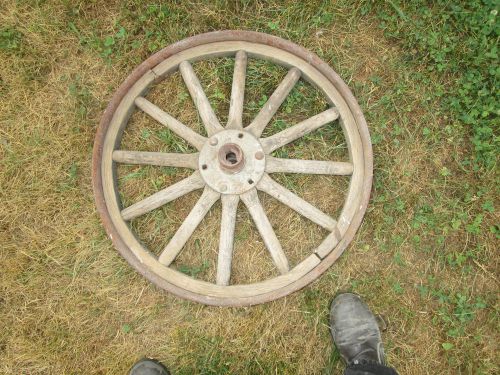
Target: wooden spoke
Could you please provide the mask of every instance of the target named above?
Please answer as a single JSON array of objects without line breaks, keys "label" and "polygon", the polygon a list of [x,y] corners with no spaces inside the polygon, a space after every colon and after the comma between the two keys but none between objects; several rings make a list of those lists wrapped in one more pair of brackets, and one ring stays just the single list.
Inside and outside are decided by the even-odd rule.
[{"label": "wooden spoke", "polygon": [[216,192],[207,186],[202,195],[190,212],[159,257],[159,262],[165,265],[170,265],[180,252],[197,227],[213,205],[220,197],[220,193]]},{"label": "wooden spoke", "polygon": [[230,104],[227,127],[229,129],[242,129],[242,120],[244,97],[246,73],[247,59],[247,54],[243,51],[238,51],[235,58],[235,64],[232,85]]},{"label": "wooden spoke", "polygon": [[237,209],[239,200],[239,195],[222,195],[221,201],[222,201],[221,227],[219,248],[216,281],[217,285],[228,285],[230,280],[232,257],[234,242],[234,235]]},{"label": "wooden spoke", "polygon": [[303,121],[274,135],[270,137],[261,139],[261,142],[265,151],[269,153],[313,131],[330,122],[335,121],[339,116],[339,111],[335,108],[330,108],[330,109]]},{"label": "wooden spoke", "polygon": [[200,150],[203,146],[206,140],[206,138],[190,129],[190,128],[180,122],[143,97],[137,97],[135,100],[135,104],[142,110],[160,123],[168,127],[172,131],[195,147],[196,149]]},{"label": "wooden spoke", "polygon": [[198,171],[197,171],[190,176],[134,204],[126,208],[121,211],[122,218],[125,220],[130,220],[153,210],[192,191],[202,188],[205,184]]},{"label": "wooden spoke", "polygon": [[259,200],[257,192],[254,188],[240,196],[247,208],[273,260],[273,261],[278,269],[282,274],[289,271],[289,266],[287,258],[283,251],[280,243]]},{"label": "wooden spoke", "polygon": [[198,169],[198,153],[185,154],[175,153],[147,152],[137,151],[115,150],[112,155],[114,162],[129,164],[150,165],[163,166],[185,168]]},{"label": "wooden spoke", "polygon": [[332,218],[298,196],[275,181],[265,173],[257,186],[258,189],[263,191],[291,208],[303,216],[326,229],[332,231],[336,226],[337,222]]},{"label": "wooden spoke", "polygon": [[351,175],[353,172],[353,164],[346,162],[339,162],[325,161],[311,160],[289,159],[284,159],[268,156],[266,160],[266,173],[296,173],[313,174],[336,175]]},{"label": "wooden spoke", "polygon": [[246,129],[257,137],[260,137],[263,131],[271,119],[279,108],[301,76],[300,70],[296,68],[291,68],[283,80],[270,97],[252,122]]},{"label": "wooden spoke", "polygon": [[179,68],[184,81],[189,91],[194,103],[197,108],[208,135],[210,136],[218,132],[223,129],[216,116],[201,85],[199,80],[194,71],[191,65],[187,60],[180,63]]}]

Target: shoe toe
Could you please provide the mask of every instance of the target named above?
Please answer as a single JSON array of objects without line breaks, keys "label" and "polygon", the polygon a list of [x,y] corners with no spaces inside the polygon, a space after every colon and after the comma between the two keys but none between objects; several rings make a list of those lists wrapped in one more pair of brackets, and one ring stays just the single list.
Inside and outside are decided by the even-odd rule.
[{"label": "shoe toe", "polygon": [[170,375],[170,372],[162,364],[155,360],[146,358],[141,360],[134,364],[129,373],[129,375]]},{"label": "shoe toe", "polygon": [[339,317],[347,317],[352,316],[355,311],[358,316],[361,312],[363,316],[367,310],[370,316],[371,314],[367,306],[357,294],[349,293],[342,293],[335,297],[331,305],[330,315],[331,319],[335,319]]}]

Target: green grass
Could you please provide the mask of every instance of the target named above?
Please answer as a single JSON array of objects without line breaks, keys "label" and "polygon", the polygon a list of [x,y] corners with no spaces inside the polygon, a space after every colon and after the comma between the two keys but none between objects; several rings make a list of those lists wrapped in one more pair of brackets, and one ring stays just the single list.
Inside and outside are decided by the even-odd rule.
[{"label": "green grass", "polygon": [[490,169],[495,167],[500,146],[499,133],[500,128],[498,104],[500,100],[500,95],[497,89],[500,77],[500,67],[498,63],[498,46],[500,27],[497,17],[499,9],[499,2],[494,0],[483,0],[479,1],[439,1],[427,4],[420,1],[393,2],[387,1],[386,6],[370,8],[381,21],[380,25],[386,37],[399,41],[404,46],[407,60],[424,63],[429,74],[426,82],[431,83],[432,77],[436,75],[443,80],[435,86],[432,99],[440,102],[443,110],[452,114],[448,122],[448,126],[456,126],[461,123],[469,127],[474,151],[472,155],[462,161],[463,165],[478,170],[482,168]]},{"label": "green grass", "polygon": [[[0,327],[0,372],[8,374],[125,373],[133,362],[145,355],[159,358],[177,374],[339,374],[343,366],[328,337],[328,305],[336,292],[348,290],[362,294],[376,313],[383,313],[389,324],[383,335],[390,365],[407,374],[498,374],[498,243],[500,235],[497,203],[499,194],[498,155],[498,1],[293,1],[268,3],[207,1],[160,4],[129,0],[124,2],[44,1],[7,1],[0,4],[0,175]],[[342,76],[358,100],[368,121],[374,150],[374,180],[371,200],[362,227],[343,257],[315,283],[288,298],[252,308],[210,308],[179,299],[154,287],[128,265],[112,247],[95,212],[91,187],[91,152],[97,124],[114,91],[135,66],[157,50],[192,34],[229,28],[261,31],[287,38],[315,52]],[[133,221],[133,228],[148,246],[161,250],[197,198],[196,193]],[[182,178],[181,169],[128,166],[119,169],[124,203],[128,204]],[[346,158],[346,145],[335,123],[276,152],[279,157],[314,157],[327,159]],[[221,121],[227,118],[233,62],[229,58],[193,65]],[[250,122],[287,71],[268,63],[249,61],[244,120]],[[127,130],[123,141],[150,151],[193,151],[186,143],[140,113],[133,116],[135,127]],[[211,278],[216,244],[213,228],[217,215],[208,216],[205,231],[196,232],[177,268],[194,277]],[[323,110],[326,103],[313,87],[299,83],[265,132],[271,134]],[[285,249],[296,256],[320,235],[270,199],[263,199],[278,234],[289,236]],[[199,131],[204,132],[188,93],[178,76],[151,92],[158,105],[170,106],[172,114]],[[314,179],[281,175],[281,183],[333,213],[345,184],[324,179],[316,187]],[[240,210],[242,224],[236,233],[237,255],[259,261],[267,256],[246,211]]]}]

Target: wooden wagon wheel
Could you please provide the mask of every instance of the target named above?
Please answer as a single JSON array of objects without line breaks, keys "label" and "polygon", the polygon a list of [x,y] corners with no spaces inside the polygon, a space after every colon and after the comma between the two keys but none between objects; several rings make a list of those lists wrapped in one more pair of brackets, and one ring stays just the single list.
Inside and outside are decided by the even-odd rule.
[{"label": "wooden wagon wheel", "polygon": [[[362,220],[369,198],[372,179],[372,154],[369,133],[362,113],[350,90],[337,74],[314,54],[288,41],[261,33],[238,31],[221,31],[194,36],[167,47],[149,58],[136,68],[115,93],[102,118],[95,142],[93,158],[93,180],[96,203],[104,225],[114,245],[131,265],[156,285],[179,296],[207,304],[239,306],[263,303],[286,295],[301,288],[317,278],[338,258],[352,239]],[[231,264],[237,205],[240,199],[247,208],[281,276],[246,285],[230,285]],[[295,267],[290,268],[286,255],[259,201],[257,190],[263,191],[330,232],[323,242]],[[190,277],[169,267],[204,216],[219,198],[222,203],[222,210],[216,282],[211,283]],[[129,221],[197,189],[204,189],[201,196],[159,257],[150,252],[136,237],[130,228]],[[269,176],[275,172],[336,175],[350,175],[350,181],[346,200],[339,217],[334,219],[290,191]],[[122,208],[116,181],[116,163],[143,164],[190,168],[195,171],[188,177],[126,208]],[[137,110],[143,111],[196,148],[198,153],[182,154],[120,150],[121,137],[132,113]],[[335,120],[339,120],[348,148],[350,162],[283,159],[270,156],[271,152]],[[296,83],[302,77],[323,92],[330,105],[329,109],[267,138],[260,138],[264,129]],[[198,134],[145,98],[150,86],[164,79],[179,69],[209,137]],[[224,126],[219,122],[191,66],[192,62],[214,57],[235,57],[228,123]],[[288,69],[288,73],[250,124],[242,124],[243,103],[247,61],[248,57],[269,60]]]}]

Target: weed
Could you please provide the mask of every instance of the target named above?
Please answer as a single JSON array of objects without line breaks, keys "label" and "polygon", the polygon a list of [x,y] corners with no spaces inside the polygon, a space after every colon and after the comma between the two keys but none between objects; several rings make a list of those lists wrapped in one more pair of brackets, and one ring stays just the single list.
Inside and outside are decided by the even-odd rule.
[{"label": "weed", "polygon": [[191,151],[192,147],[184,140],[177,136],[167,129],[162,129],[155,134],[165,145],[167,150],[174,152],[186,153]]},{"label": "weed", "polygon": [[70,21],[68,25],[69,30],[78,37],[80,43],[83,47],[87,47],[98,52],[101,57],[109,64],[113,58],[116,58],[118,54],[123,54],[128,48],[138,47],[134,45],[130,46],[126,43],[128,39],[127,31],[123,26],[117,25],[116,30],[111,34],[100,37],[93,32],[82,33],[74,22]]},{"label": "weed", "polygon": [[16,53],[21,49],[22,37],[23,36],[21,32],[15,28],[11,27],[5,27],[0,29],[0,50],[4,50],[11,53]]},{"label": "weed", "polygon": [[121,181],[125,181],[138,178],[143,177],[147,174],[148,174],[148,169],[147,167],[145,168],[140,167],[134,171],[127,174],[122,177],[121,176]]},{"label": "weed", "polygon": [[78,174],[78,166],[74,161],[69,168],[65,177],[64,181],[60,183],[58,191],[63,191],[73,189],[76,187]]},{"label": "weed", "polygon": [[95,103],[90,90],[82,81],[80,75],[76,75],[76,77],[72,80],[70,82],[68,86],[68,90],[70,94],[75,100],[76,113],[77,117],[80,121],[85,121],[92,107]]},{"label": "weed", "polygon": [[466,231],[472,234],[479,234],[481,230],[481,224],[483,220],[483,216],[482,214],[478,214],[470,224],[466,225]]},{"label": "weed", "polygon": [[205,261],[203,264],[197,267],[193,267],[182,265],[181,264],[178,268],[179,271],[188,275],[192,277],[197,277],[201,273],[202,273],[207,270],[210,266],[209,262]]},{"label": "weed", "polygon": [[402,282],[392,280],[390,284],[391,287],[393,292],[397,295],[402,295],[405,293],[405,289],[401,283]]}]

